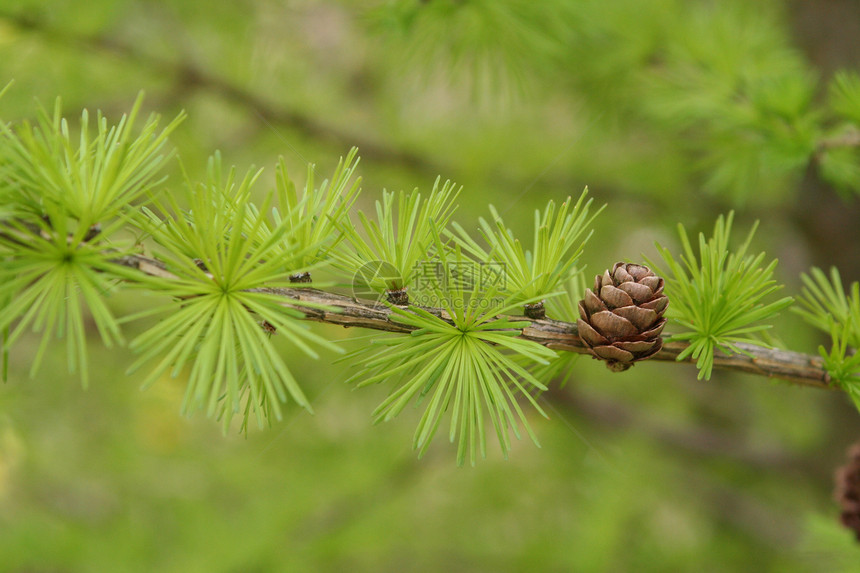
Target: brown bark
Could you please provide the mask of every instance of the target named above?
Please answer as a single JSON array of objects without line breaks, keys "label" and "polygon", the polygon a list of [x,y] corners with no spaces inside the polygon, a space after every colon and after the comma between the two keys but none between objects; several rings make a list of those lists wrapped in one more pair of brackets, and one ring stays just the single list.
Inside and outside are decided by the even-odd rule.
[{"label": "brown bark", "polygon": [[[413,327],[398,322],[396,314],[387,306],[312,288],[277,287],[256,289],[283,297],[283,304],[304,312],[305,319],[348,327],[358,327],[400,333],[411,332]],[[822,360],[817,356],[747,344],[736,345],[748,354],[728,355],[717,351],[714,368],[759,375],[768,378],[784,380],[799,385],[825,389],[839,389],[830,383],[829,376],[822,367]],[[550,319],[530,319],[526,317],[513,317],[518,321],[528,321],[529,325],[521,329],[520,337],[543,345],[554,350],[588,354],[589,350],[578,336],[577,324]],[[117,259],[117,263],[137,269],[149,275],[167,279],[175,278],[160,261],[146,257],[133,255]],[[662,349],[650,359],[674,362],[689,344],[677,341],[664,343]],[[323,305],[329,309],[310,308],[295,303],[299,301]],[[425,309],[448,321],[447,313],[439,309]]]}]

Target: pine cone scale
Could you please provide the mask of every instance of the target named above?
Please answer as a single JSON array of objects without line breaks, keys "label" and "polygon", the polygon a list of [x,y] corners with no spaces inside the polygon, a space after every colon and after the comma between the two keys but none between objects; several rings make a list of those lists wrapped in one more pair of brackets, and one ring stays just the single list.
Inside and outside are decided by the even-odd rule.
[{"label": "pine cone scale", "polygon": [[656,276],[649,276],[639,280],[639,284],[642,284],[651,288],[653,292],[657,293],[662,292],[663,282],[660,278]]},{"label": "pine cone scale", "polygon": [[664,311],[668,304],[668,298],[664,296],[656,299],[652,301],[639,305],[639,307],[653,310],[659,314]]},{"label": "pine cone scale", "polygon": [[[652,342],[643,340],[643,341],[618,342],[615,346],[631,353],[638,354],[646,353],[654,349],[655,346]],[[659,344],[658,350],[663,345]]]},{"label": "pine cone scale", "polygon": [[610,341],[591,327],[592,326],[578,318],[577,324],[579,335],[586,343],[590,347],[609,345]]},{"label": "pine cone scale", "polygon": [[625,370],[635,362],[652,356],[662,348],[661,334],[666,322],[664,315],[669,300],[663,292],[664,281],[645,266],[625,263],[616,263],[612,269],[596,276],[593,289],[588,289],[579,305],[580,318],[577,322],[580,337],[593,356],[606,361],[609,368],[615,371]]},{"label": "pine cone scale", "polygon": [[618,288],[624,291],[632,298],[634,303],[638,305],[652,300],[654,295],[654,291],[646,285],[632,282],[621,283]]},{"label": "pine cone scale", "polygon": [[658,313],[653,310],[631,305],[624,307],[615,309],[613,312],[619,316],[626,319],[636,327],[637,334],[651,327],[656,321],[658,317]]},{"label": "pine cone scale", "polygon": [[[587,289],[585,294],[585,298],[580,302],[580,307],[584,306],[591,313],[595,313],[602,310],[608,310],[607,306],[601,300],[595,293]],[[580,309],[580,314],[582,314],[582,309]]]},{"label": "pine cone scale", "polygon": [[[645,340],[652,339],[656,337],[659,337],[666,323],[665,319],[662,319],[655,327],[650,330],[644,332],[639,335],[641,340]],[[662,339],[659,339],[661,344],[662,344]]]},{"label": "pine cone scale", "polygon": [[611,285],[603,285],[600,290],[600,296],[598,300],[600,300],[613,309],[621,307],[626,307],[634,304],[630,294],[622,290]]},{"label": "pine cone scale", "polygon": [[625,339],[636,335],[640,332],[633,323],[618,314],[607,310],[598,312],[594,314],[590,317],[590,321],[593,327],[611,341]]},{"label": "pine cone scale", "polygon": [[597,356],[607,361],[614,361],[622,364],[632,362],[635,356],[630,352],[617,347],[618,346],[598,346],[600,347],[595,347],[594,352]]}]

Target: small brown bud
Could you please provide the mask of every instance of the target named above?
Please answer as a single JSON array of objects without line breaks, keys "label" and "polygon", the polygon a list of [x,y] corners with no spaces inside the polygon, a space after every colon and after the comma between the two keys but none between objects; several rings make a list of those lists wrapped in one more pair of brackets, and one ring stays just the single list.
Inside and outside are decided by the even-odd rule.
[{"label": "small brown bud", "polygon": [[408,305],[409,301],[407,287],[403,287],[403,288],[391,290],[386,290],[385,293],[387,298],[390,303],[399,306],[404,306]]},{"label": "small brown bud", "polygon": [[535,303],[524,304],[524,315],[529,318],[534,319],[542,319],[546,317],[546,311],[544,301],[539,301]]}]

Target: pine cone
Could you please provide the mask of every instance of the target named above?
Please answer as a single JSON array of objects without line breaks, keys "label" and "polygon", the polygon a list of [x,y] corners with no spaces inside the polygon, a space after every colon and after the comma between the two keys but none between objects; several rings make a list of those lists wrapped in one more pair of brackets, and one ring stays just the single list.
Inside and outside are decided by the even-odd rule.
[{"label": "pine cone", "polygon": [[661,333],[666,322],[663,316],[669,300],[663,292],[664,281],[645,266],[620,262],[601,276],[596,276],[594,288],[585,290],[585,298],[579,302],[580,318],[577,322],[579,335],[594,357],[605,360],[611,370],[619,372],[628,369],[634,362],[648,358],[660,350],[662,346]]},{"label": "pine cone", "polygon": [[835,497],[840,506],[840,518],[843,525],[854,531],[857,541],[860,542],[860,442],[849,449],[849,462],[838,470],[836,474],[836,486]]}]

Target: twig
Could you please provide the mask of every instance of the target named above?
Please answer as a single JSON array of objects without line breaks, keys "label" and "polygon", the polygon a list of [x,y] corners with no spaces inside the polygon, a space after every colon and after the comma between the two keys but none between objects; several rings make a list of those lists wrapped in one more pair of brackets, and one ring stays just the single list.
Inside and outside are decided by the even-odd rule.
[{"label": "twig", "polygon": [[[388,306],[312,288],[277,287],[254,289],[283,297],[284,304],[304,313],[305,319],[348,327],[358,327],[398,333],[408,333],[414,328],[398,322],[396,315]],[[748,354],[728,355],[717,351],[714,366],[721,369],[747,373],[790,382],[794,384],[824,389],[839,390],[837,386],[830,384],[829,376],[822,366],[822,361],[818,356],[739,343],[738,347]],[[520,337],[543,345],[554,350],[589,354],[578,335],[576,324],[547,318],[538,320],[513,316],[518,321],[526,321],[530,324],[521,330]],[[175,278],[160,261],[148,257],[132,255],[115,260],[120,264],[138,269],[146,274],[166,279]],[[688,344],[683,342],[665,342],[661,351],[649,359],[674,362]],[[328,310],[298,305],[291,301],[308,302],[332,308]],[[439,309],[425,309],[446,320],[446,313]],[[683,362],[691,362],[688,356]]]}]

